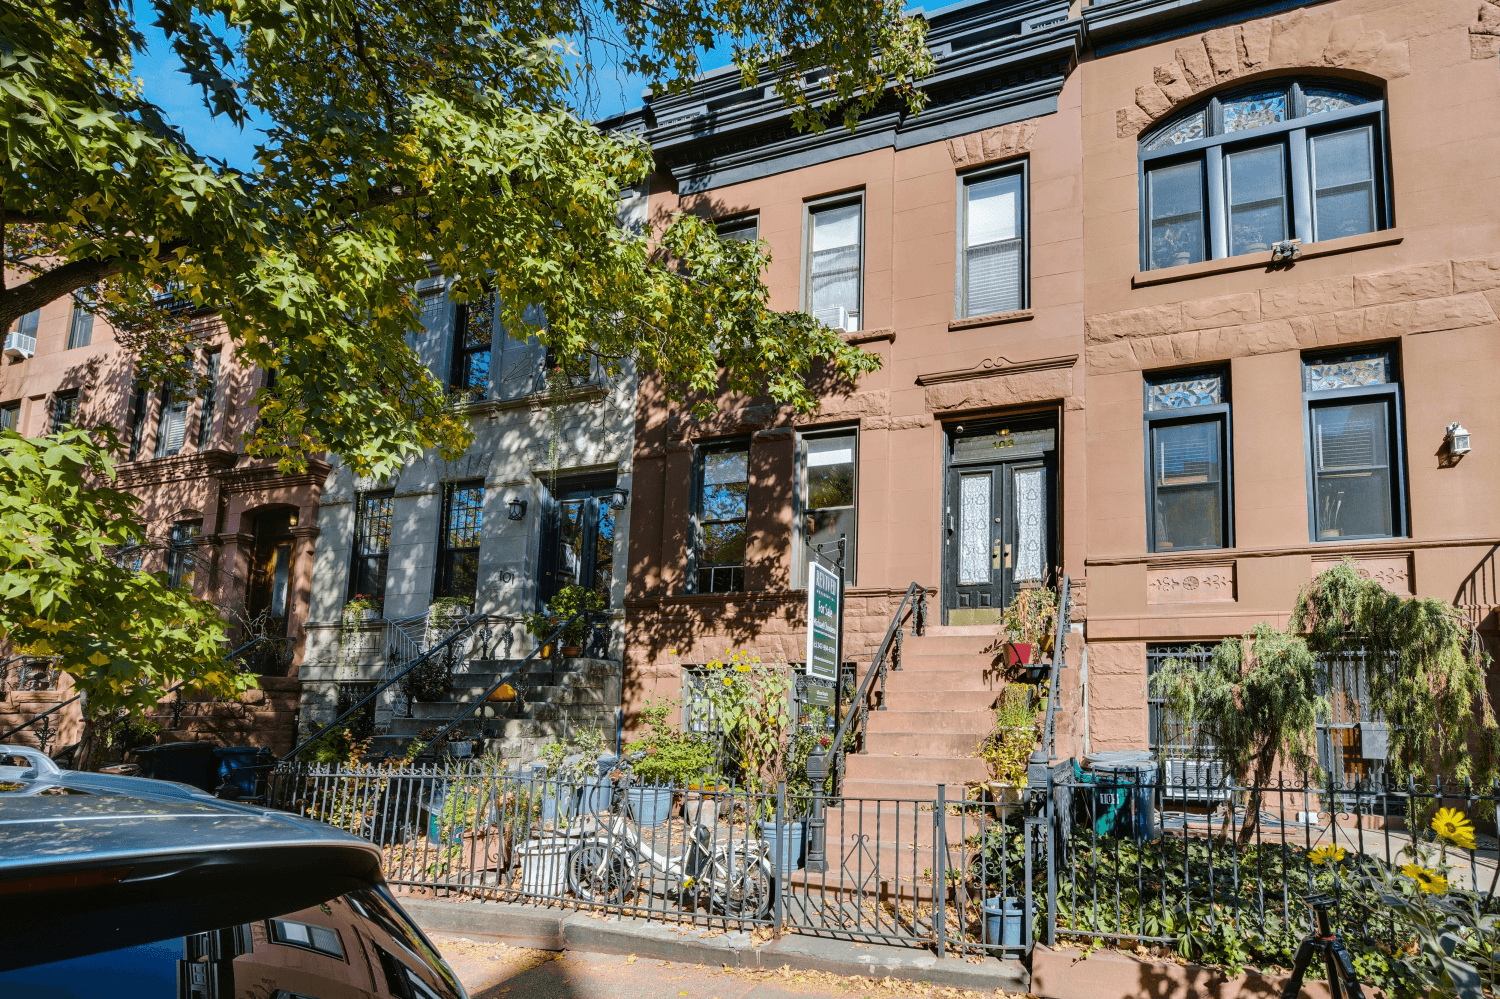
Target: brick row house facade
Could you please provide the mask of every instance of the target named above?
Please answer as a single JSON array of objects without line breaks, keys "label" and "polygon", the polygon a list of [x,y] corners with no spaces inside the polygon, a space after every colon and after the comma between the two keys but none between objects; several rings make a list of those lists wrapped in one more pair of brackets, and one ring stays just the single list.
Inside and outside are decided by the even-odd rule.
[{"label": "brick row house facade", "polygon": [[[628,203],[637,223],[685,210],[715,220],[721,233],[766,241],[772,307],[809,312],[882,360],[858,385],[828,385],[819,413],[801,417],[761,399],[725,397],[708,420],[670,404],[651,373],[546,403],[535,379],[541,351],[497,332],[476,341],[438,290],[424,356],[447,378],[458,345],[500,355],[470,406],[479,441],[460,462],[416,462],[394,483],[361,483],[336,464],[308,493],[325,506],[311,572],[307,710],[326,717],[341,680],[333,647],[339,607],[366,586],[369,509],[391,525],[377,544],[385,619],[419,614],[438,591],[454,490],[477,488],[469,575],[475,609],[513,616],[540,606],[564,550],[606,560],[626,718],[649,697],[691,697],[691,667],[738,648],[797,662],[806,656],[805,585],[810,545],[847,544],[845,658],[866,667],[910,583],[929,591],[932,628],[907,646],[907,662],[848,777],[862,793],[901,793],[984,776],[971,750],[990,723],[996,682],[985,650],[1015,594],[1068,577],[1073,598],[1059,750],[1177,748],[1148,682],[1160,662],[1289,615],[1299,589],[1320,569],[1348,557],[1394,592],[1451,600],[1494,643],[1500,530],[1496,370],[1500,343],[1500,5],[1483,0],[1333,0],[1323,3],[1128,0],[1092,4],[980,1],[924,13],[937,66],[920,116],[891,100],[864,117],[857,132],[797,133],[771,87],[744,88],[735,70],[706,74],[688,94],[660,95],[600,126],[646,137],[658,169]],[[1344,777],[1373,773],[1350,733],[1362,712],[1354,663],[1322,729],[1323,762]],[[31,360],[25,389],[4,368],[0,405],[21,398],[28,432],[39,432],[68,363]],[[558,536],[550,514],[568,501],[592,518],[623,488],[607,546]],[[248,551],[248,529],[205,491],[199,544]],[[379,667],[378,639],[350,677],[367,682]],[[215,460],[212,448],[152,463]],[[48,335],[60,339],[66,320],[59,305]],[[163,508],[157,530],[187,515]]]}]

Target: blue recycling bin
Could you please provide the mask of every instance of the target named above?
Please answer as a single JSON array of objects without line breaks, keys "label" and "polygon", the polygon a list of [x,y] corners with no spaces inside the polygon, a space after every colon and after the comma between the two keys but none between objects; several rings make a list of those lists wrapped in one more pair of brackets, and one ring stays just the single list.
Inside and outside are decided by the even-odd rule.
[{"label": "blue recycling bin", "polygon": [[213,774],[217,779],[212,791],[219,797],[235,800],[253,799],[258,797],[258,783],[268,774],[273,762],[273,756],[268,749],[261,747],[220,747],[213,750]]},{"label": "blue recycling bin", "polygon": [[1155,801],[1158,776],[1157,765],[1148,759],[1091,760],[1094,789],[1092,793],[1094,830],[1097,834],[1127,836],[1138,842],[1153,841],[1161,836],[1160,823]]}]

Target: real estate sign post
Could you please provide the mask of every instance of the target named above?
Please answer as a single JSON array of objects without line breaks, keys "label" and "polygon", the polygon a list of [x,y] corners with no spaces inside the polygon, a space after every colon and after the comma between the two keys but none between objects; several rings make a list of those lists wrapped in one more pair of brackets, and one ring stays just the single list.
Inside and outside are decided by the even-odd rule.
[{"label": "real estate sign post", "polygon": [[809,564],[808,588],[808,616],[809,628],[807,662],[806,670],[809,678],[823,681],[823,685],[808,684],[809,703],[832,708],[833,692],[838,682],[839,671],[840,576],[814,561]]}]

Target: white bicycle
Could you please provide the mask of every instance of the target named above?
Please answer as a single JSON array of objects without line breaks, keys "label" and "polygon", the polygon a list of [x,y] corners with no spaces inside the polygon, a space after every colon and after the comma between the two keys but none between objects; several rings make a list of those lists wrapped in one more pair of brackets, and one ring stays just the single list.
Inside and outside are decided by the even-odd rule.
[{"label": "white bicycle", "polygon": [[569,886],[579,900],[604,905],[624,905],[641,887],[642,877],[648,877],[652,892],[666,896],[705,898],[714,912],[729,917],[756,919],[765,917],[770,908],[772,868],[764,846],[757,838],[733,837],[731,842],[716,843],[716,830],[711,824],[691,823],[680,853],[661,854],[643,842],[637,820],[617,813],[609,824],[580,841],[567,857]]}]

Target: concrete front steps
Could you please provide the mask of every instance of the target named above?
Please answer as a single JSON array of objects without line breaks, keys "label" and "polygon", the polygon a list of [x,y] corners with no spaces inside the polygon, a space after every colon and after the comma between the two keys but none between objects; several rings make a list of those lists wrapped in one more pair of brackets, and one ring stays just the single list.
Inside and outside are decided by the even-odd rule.
[{"label": "concrete front steps", "polygon": [[929,626],[925,635],[904,640],[900,670],[887,671],[885,709],[869,711],[864,752],[847,756],[844,789],[846,798],[933,800],[939,784],[946,784],[945,794],[948,799],[963,799],[966,783],[982,782],[989,775],[984,761],[977,756],[978,745],[994,728],[993,702],[1006,683],[997,665],[999,655],[983,651],[997,640],[997,626]]},{"label": "concrete front steps", "polygon": [[[489,704],[494,710],[494,718],[481,717],[482,707],[470,715],[449,738],[466,740],[482,732],[489,750],[497,750],[507,759],[533,759],[544,743],[590,729],[602,730],[607,743],[613,744],[621,698],[621,663],[593,659],[537,660],[526,663],[521,673],[507,681],[516,689],[517,700]],[[443,700],[413,703],[410,717],[392,717],[387,730],[374,736],[372,750],[400,755],[423,731],[440,730],[495,683],[513,673],[522,663],[518,660],[469,660],[456,672]]]}]

